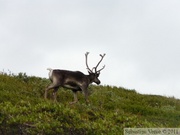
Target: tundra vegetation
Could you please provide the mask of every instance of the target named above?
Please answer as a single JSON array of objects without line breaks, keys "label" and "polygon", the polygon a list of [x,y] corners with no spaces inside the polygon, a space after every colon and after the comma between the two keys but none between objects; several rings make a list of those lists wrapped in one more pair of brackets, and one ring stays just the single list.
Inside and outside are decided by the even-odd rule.
[{"label": "tundra vegetation", "polygon": [[[144,95],[140,94],[134,90],[130,90],[120,87],[96,85],[90,85],[89,90],[90,95],[89,98],[90,104],[85,104],[83,94],[78,93],[79,99],[78,103],[71,105],[67,102],[73,100],[72,91],[61,87],[58,92],[57,102],[55,103],[51,100],[44,100],[44,90],[50,82],[48,79],[31,76],[27,76],[26,73],[20,73],[17,75],[2,73],[4,74],[0,74],[0,134],[3,135],[41,135],[55,135],[59,134],[68,135],[79,135],[88,134],[92,135],[101,134],[101,135],[110,134],[123,134],[123,128],[158,128],[156,127],[180,128],[180,100],[173,97],[167,97],[155,95]],[[50,93],[46,96],[51,97],[53,93]]]}]

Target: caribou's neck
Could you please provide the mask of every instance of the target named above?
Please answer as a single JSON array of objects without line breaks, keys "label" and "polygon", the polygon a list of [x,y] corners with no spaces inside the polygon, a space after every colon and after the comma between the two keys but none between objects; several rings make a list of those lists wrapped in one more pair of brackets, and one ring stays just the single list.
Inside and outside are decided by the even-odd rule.
[{"label": "caribou's neck", "polygon": [[93,79],[92,75],[86,75],[86,76],[88,80],[88,84],[89,84],[93,83]]}]

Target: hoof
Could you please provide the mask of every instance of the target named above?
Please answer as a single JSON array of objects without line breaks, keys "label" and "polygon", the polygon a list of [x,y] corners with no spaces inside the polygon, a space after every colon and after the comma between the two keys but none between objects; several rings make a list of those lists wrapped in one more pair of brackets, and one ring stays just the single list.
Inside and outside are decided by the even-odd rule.
[{"label": "hoof", "polygon": [[91,102],[88,100],[86,100],[85,104],[86,102],[86,106],[87,104],[89,106]]},{"label": "hoof", "polygon": [[74,101],[72,102],[68,103],[71,105],[77,103],[79,101]]}]

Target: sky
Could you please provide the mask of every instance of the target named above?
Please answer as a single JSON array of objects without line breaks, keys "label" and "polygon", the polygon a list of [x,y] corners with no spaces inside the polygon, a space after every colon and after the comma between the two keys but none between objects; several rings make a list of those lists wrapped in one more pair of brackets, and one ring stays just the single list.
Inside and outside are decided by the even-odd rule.
[{"label": "sky", "polygon": [[100,59],[99,54],[106,54],[99,68],[106,64],[105,69],[101,71],[100,79],[103,85],[122,87],[129,89],[135,89],[138,93],[159,95],[171,97],[180,98],[180,64],[179,60],[180,56],[180,0],[89,0],[12,0],[0,0],[0,71],[11,72],[15,73],[24,72],[29,75],[49,78],[47,68],[62,69],[70,70],[74,71],[79,70],[88,75],[86,68],[84,54],[90,51],[88,63],[90,67],[94,67]]}]

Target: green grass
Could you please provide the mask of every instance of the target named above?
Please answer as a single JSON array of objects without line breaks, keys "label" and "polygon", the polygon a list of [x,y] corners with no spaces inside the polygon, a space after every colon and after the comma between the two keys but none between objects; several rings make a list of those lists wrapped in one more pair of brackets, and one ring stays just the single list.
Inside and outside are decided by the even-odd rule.
[{"label": "green grass", "polygon": [[90,97],[89,95],[90,104],[86,104],[82,93],[78,92],[79,103],[72,105],[68,104],[73,100],[73,95],[71,91],[66,89],[60,88],[58,92],[58,102],[52,102],[51,90],[48,95],[48,100],[44,100],[43,96],[44,94],[44,90],[50,82],[46,78],[32,77],[20,72],[18,75],[0,75],[0,134],[5,135],[19,134],[26,135],[50,135],[65,134],[79,135],[88,134],[92,135],[101,134],[111,134],[109,135],[123,134],[123,128],[127,127],[136,128],[146,128],[171,127],[176,128],[180,127],[180,100],[170,97],[166,97],[154,95],[143,95],[138,93],[134,90],[129,90],[120,87],[100,86],[91,85],[89,88]]}]

